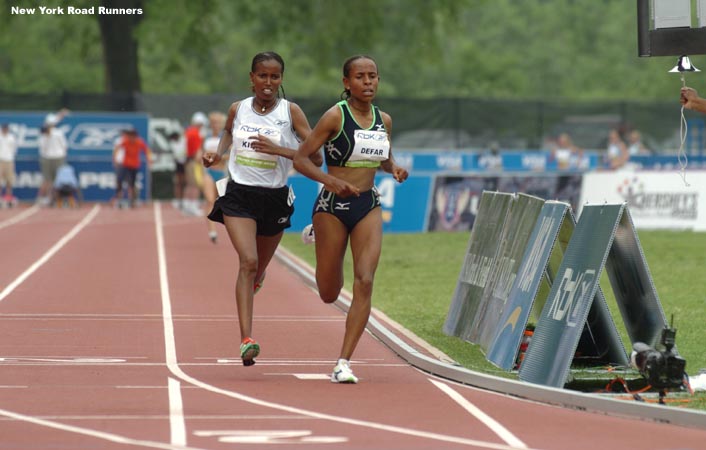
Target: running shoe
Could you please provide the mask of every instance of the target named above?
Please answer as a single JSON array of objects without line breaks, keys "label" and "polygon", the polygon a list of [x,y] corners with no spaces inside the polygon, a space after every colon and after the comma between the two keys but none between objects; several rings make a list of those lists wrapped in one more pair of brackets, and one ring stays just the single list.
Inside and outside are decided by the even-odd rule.
[{"label": "running shoe", "polygon": [[315,236],[313,226],[312,224],[308,224],[302,231],[302,236],[301,234],[302,242],[305,244],[311,244],[315,242]]},{"label": "running shoe", "polygon": [[263,273],[260,279],[254,283],[254,294],[257,294],[258,292],[262,287],[264,283],[265,275],[266,277],[266,272],[263,272]]},{"label": "running shoe", "polygon": [[335,367],[331,376],[331,382],[334,383],[351,384],[355,384],[358,382],[358,378],[354,375],[350,367],[349,361],[344,359],[339,359],[337,364]]},{"label": "running shoe", "polygon": [[260,351],[260,347],[258,343],[251,338],[247,338],[242,341],[240,346],[241,358],[244,366],[250,366],[255,364],[254,358],[258,356]]},{"label": "running shoe", "polygon": [[211,242],[215,244],[217,241],[217,232],[215,231],[210,231],[209,233],[209,237],[211,241]]}]

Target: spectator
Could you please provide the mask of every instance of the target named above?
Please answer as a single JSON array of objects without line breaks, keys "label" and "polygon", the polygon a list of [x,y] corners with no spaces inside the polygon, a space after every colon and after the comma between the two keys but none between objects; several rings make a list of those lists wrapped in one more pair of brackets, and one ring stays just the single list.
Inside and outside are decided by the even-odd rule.
[{"label": "spectator", "polygon": [[650,152],[643,143],[641,133],[637,130],[632,130],[628,137],[628,153],[630,157],[638,155],[649,155]]},{"label": "spectator", "polygon": [[67,206],[72,208],[80,206],[82,199],[82,195],[77,175],[74,168],[68,164],[62,164],[57,171],[53,186],[52,199],[52,204],[58,206]]},{"label": "spectator", "polygon": [[480,155],[478,162],[479,167],[486,170],[493,171],[502,171],[503,167],[502,157],[499,153],[499,145],[496,141],[491,142],[487,151]]},{"label": "spectator", "polygon": [[151,151],[143,139],[138,134],[134,128],[127,129],[124,135],[116,144],[114,148],[114,155],[118,155],[123,152],[122,163],[117,168],[118,173],[117,178],[116,192],[113,201],[113,206],[121,206],[124,182],[128,184],[128,203],[129,207],[134,208],[136,201],[136,183],[137,173],[141,166],[140,153],[145,155],[147,165],[150,166],[152,161],[152,156]]},{"label": "spectator", "polygon": [[15,167],[15,158],[17,151],[17,141],[15,137],[9,130],[9,124],[3,123],[0,127],[0,195],[4,186],[4,193],[2,196],[2,205],[12,206],[16,205],[17,200],[13,195],[13,186],[16,178]]},{"label": "spectator", "polygon": [[557,170],[567,170],[579,168],[580,165],[583,158],[583,151],[575,145],[568,133],[561,133],[558,137],[556,142],[552,146],[550,157],[550,161],[555,161],[557,165]]},{"label": "spectator", "polygon": [[628,149],[621,137],[617,129],[613,129],[609,131],[608,139],[608,143],[605,155],[607,167],[612,170],[620,169],[625,166],[629,159]]},{"label": "spectator", "polygon": [[115,174],[117,180],[120,174],[122,165],[124,161],[125,155],[125,149],[123,145],[124,140],[128,134],[128,129],[122,129],[119,137],[115,141],[113,145],[113,153],[112,157]]},{"label": "spectator", "polygon": [[48,206],[51,202],[51,193],[58,168],[66,162],[68,148],[68,144],[63,131],[58,128],[57,126],[68,112],[66,109],[63,109],[55,114],[50,114],[46,116],[39,139],[39,147],[40,167],[43,180],[40,187],[37,200],[40,205]]}]

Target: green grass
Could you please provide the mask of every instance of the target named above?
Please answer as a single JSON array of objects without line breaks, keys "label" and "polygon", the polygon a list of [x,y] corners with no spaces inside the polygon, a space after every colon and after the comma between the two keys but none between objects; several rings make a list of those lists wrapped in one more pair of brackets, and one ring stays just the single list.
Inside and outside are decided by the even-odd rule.
[{"label": "green grass", "polygon": [[[454,233],[388,234],[384,236],[382,257],[376,275],[373,299],[373,305],[426,341],[442,351],[466,368],[485,373],[516,379],[518,374],[505,372],[488,362],[478,346],[444,334],[442,330],[455,288],[470,234],[466,232]],[[674,325],[677,330],[676,342],[680,355],[687,360],[687,373],[693,375],[706,366],[706,275],[706,233],[666,231],[639,231],[639,238],[661,303],[668,318],[674,315]],[[299,233],[286,233],[282,242],[285,247],[309,263],[315,265],[314,247],[302,244]],[[631,349],[605,273],[601,285],[627,350]],[[345,262],[345,289],[352,289],[352,261],[348,253]],[[701,393],[691,399],[687,406],[706,410],[706,394]],[[597,375],[592,371],[589,378],[595,378],[593,385],[603,387],[616,373]],[[626,379],[640,377],[634,370],[617,373]],[[571,373],[580,378],[588,377],[579,370]]]}]

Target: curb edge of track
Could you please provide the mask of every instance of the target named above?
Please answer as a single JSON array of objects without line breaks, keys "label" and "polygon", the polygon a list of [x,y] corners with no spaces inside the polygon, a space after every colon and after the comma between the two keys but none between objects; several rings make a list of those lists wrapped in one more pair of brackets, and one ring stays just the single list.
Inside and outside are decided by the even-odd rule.
[{"label": "curb edge of track", "polygon": [[[454,382],[538,402],[578,410],[617,416],[650,420],[661,423],[695,428],[706,429],[706,413],[696,410],[692,410],[607,398],[580,392],[555,388],[518,381],[472,371],[449,362],[447,357],[427,344],[426,349],[440,359],[435,359],[410,346],[396,334],[404,330],[408,337],[412,335],[418,343],[425,342],[401,326],[398,330],[391,330],[375,317],[380,311],[374,311],[366,328],[382,342],[409,364],[425,372]],[[280,246],[275,255],[281,263],[297,274],[311,287],[316,288],[314,270],[305,262],[287,250]],[[350,293],[343,291],[335,304],[346,312],[349,308],[351,297]]]}]

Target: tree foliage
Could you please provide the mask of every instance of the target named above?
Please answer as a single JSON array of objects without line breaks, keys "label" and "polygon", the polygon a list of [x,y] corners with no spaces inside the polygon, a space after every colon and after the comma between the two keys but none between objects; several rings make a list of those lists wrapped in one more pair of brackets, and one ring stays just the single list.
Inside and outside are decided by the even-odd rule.
[{"label": "tree foliage", "polygon": [[[298,97],[330,97],[341,92],[341,63],[352,54],[369,54],[377,60],[381,76],[380,95],[421,98],[456,97],[594,100],[631,99],[673,99],[681,84],[678,76],[667,73],[677,58],[638,58],[635,3],[622,0],[436,0],[432,2],[420,0],[273,0],[259,3],[245,0],[142,0],[144,14],[134,28],[125,27],[125,43],[134,38],[137,44],[138,87],[147,93],[249,93],[250,61],[257,52],[275,49],[286,61],[285,84],[288,95]],[[62,91],[99,92],[118,89],[106,77],[106,56],[101,45],[101,30],[97,16],[12,15],[9,10],[19,2],[0,0],[0,91],[34,93]],[[23,7],[66,5],[85,7],[99,4],[98,0],[21,1]],[[703,56],[691,56],[696,67],[706,66]],[[697,74],[687,80],[698,88]]]}]

